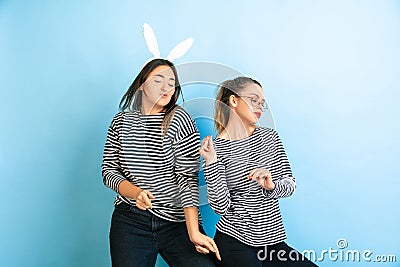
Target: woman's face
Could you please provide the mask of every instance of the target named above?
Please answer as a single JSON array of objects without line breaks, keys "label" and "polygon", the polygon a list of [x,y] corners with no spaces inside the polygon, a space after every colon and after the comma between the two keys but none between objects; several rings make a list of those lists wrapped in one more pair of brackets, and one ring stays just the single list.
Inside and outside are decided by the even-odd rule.
[{"label": "woman's face", "polygon": [[169,66],[164,65],[157,67],[150,73],[145,81],[140,88],[142,92],[142,105],[145,105],[149,110],[153,110],[157,112],[162,111],[165,106],[169,103],[175,91],[175,76],[172,70]]},{"label": "woman's face", "polygon": [[241,97],[235,97],[237,103],[235,111],[239,117],[243,122],[247,124],[252,125],[256,124],[260,118],[262,114],[262,107],[261,102],[265,102],[263,90],[260,86],[254,83],[250,83],[242,90],[237,94]]}]

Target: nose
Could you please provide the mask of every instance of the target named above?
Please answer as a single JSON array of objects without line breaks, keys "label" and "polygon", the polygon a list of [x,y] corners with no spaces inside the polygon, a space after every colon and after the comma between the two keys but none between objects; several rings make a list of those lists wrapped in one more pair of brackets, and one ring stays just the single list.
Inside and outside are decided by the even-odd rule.
[{"label": "nose", "polygon": [[164,92],[168,91],[168,89],[167,82],[164,81],[161,87],[161,91]]}]

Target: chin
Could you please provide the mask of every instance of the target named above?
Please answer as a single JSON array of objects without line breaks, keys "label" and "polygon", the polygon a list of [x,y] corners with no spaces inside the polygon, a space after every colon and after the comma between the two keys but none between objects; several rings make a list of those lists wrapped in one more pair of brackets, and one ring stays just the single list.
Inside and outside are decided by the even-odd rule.
[{"label": "chin", "polygon": [[254,119],[253,117],[252,124],[254,125],[258,123],[259,122],[259,118],[255,117]]},{"label": "chin", "polygon": [[158,101],[157,104],[158,106],[163,107],[167,106],[170,101],[170,99],[166,100],[168,99],[163,100],[165,99]]},{"label": "chin", "polygon": [[257,126],[258,120],[250,119],[252,120],[248,120],[247,123],[249,126]]}]

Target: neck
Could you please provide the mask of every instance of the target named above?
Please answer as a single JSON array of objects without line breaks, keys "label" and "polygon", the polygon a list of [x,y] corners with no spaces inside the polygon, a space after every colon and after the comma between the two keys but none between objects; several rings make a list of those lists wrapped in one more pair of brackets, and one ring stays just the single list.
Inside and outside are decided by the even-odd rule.
[{"label": "neck", "polygon": [[238,140],[246,138],[252,134],[255,130],[256,126],[241,120],[236,114],[231,114],[229,121],[224,130],[219,136],[220,137],[224,139],[233,140]]},{"label": "neck", "polygon": [[163,111],[164,109],[164,107],[155,105],[154,104],[150,104],[143,102],[142,101],[141,109],[140,109],[142,114],[145,115],[151,115],[159,113]]}]

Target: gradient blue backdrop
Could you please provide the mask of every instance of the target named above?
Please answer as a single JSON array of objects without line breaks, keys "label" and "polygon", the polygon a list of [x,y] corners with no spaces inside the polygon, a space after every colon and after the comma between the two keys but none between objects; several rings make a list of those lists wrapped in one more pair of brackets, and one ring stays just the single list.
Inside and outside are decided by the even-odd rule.
[{"label": "gradient blue backdrop", "polygon": [[[108,233],[114,193],[103,186],[100,167],[107,129],[121,97],[149,55],[141,34],[143,21],[152,25],[157,35],[162,55],[166,55],[175,44],[189,36],[196,38],[193,47],[178,63],[203,60],[225,64],[261,81],[274,114],[277,129],[282,138],[299,186],[295,195],[280,202],[289,244],[300,250],[313,249],[318,252],[330,247],[337,249],[336,240],[346,238],[349,249],[372,250],[374,254],[395,255],[400,262],[399,205],[400,182],[398,173],[400,145],[399,139],[400,35],[400,1],[250,1],[221,3],[216,1],[164,1],[13,1],[1,0],[0,5],[0,124],[0,167],[1,183],[0,206],[0,266],[109,266]],[[203,207],[207,231],[213,236],[216,217],[207,207]],[[363,266],[367,263],[335,263],[326,259],[320,266]],[[374,266],[400,266],[396,263],[368,263]],[[187,87],[187,99],[199,92]],[[206,89],[201,94],[212,95],[215,91]],[[202,134],[208,129],[203,123]],[[165,266],[160,260],[157,266]]]}]

